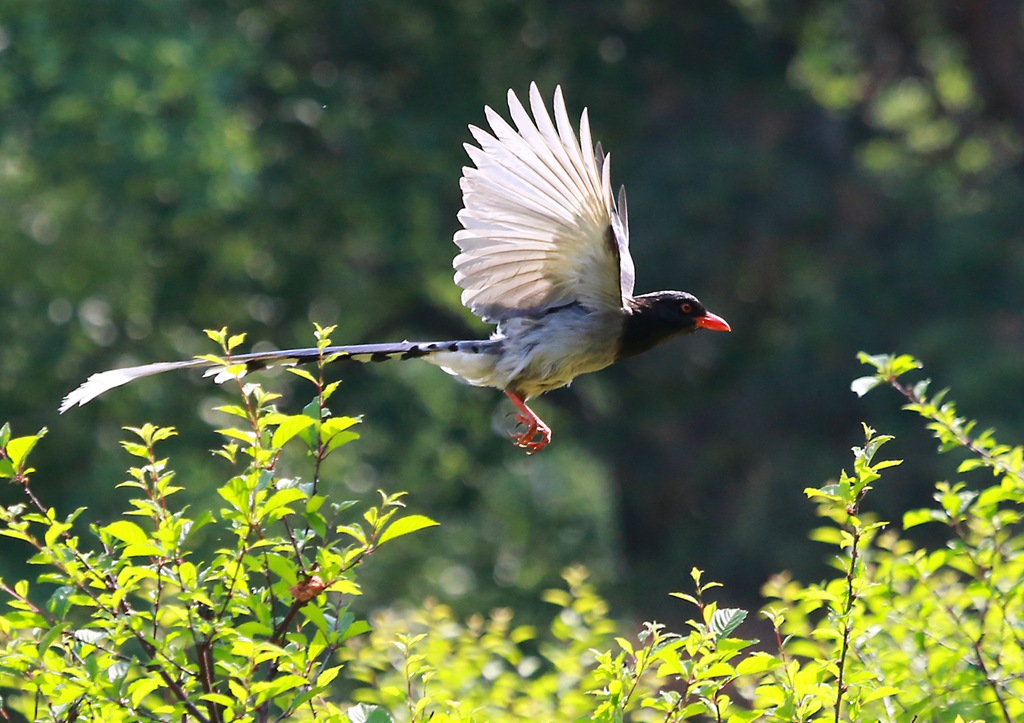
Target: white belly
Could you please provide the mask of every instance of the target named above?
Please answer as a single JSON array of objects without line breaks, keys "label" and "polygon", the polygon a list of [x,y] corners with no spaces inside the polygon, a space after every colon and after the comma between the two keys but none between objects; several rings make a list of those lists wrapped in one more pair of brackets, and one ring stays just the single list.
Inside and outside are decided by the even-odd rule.
[{"label": "white belly", "polygon": [[425,358],[473,385],[508,389],[528,398],[568,384],[579,375],[599,370],[613,363],[617,353],[622,323],[622,316],[616,312],[596,314],[574,304],[538,317],[516,318],[503,322],[494,338],[503,340],[500,352],[495,354],[470,354],[463,352],[446,352],[432,355]]}]

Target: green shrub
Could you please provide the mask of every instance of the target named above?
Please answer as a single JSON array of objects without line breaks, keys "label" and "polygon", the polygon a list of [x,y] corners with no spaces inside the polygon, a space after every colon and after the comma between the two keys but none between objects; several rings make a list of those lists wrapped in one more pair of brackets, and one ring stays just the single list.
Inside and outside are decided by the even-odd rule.
[{"label": "green shrub", "polygon": [[[76,531],[85,509],[62,516],[36,498],[27,456],[44,434],[12,438],[7,426],[0,433],[0,474],[23,488],[27,501],[0,509],[3,534],[30,546],[32,563],[43,567],[37,584],[0,582],[9,608],[0,618],[0,685],[7,693],[3,715],[43,721],[274,721],[307,719],[379,723],[390,721],[568,721],[948,721],[1024,719],[1024,544],[1020,512],[1024,497],[1024,454],[960,417],[943,393],[929,397],[927,381],[906,387],[901,377],[920,365],[908,357],[863,357],[875,373],[853,382],[858,394],[882,384],[895,388],[938,438],[941,450],[966,452],[957,474],[987,469],[994,478],[972,488],[960,481],[936,484],[936,507],[906,512],[899,529],[873,517],[864,502],[897,461],[877,458],[888,438],[865,426],[865,444],[855,449],[852,471],[807,492],[826,524],[810,536],[833,547],[835,575],[817,584],[801,584],[780,574],[765,585],[765,615],[775,630],[774,640],[761,642],[744,633],[747,611],[718,606],[701,570],[691,571],[693,591],[673,594],[694,611],[685,630],[675,632],[649,621],[634,636],[624,635],[581,568],[566,570],[565,587],[545,593],[554,615],[543,629],[516,624],[513,610],[500,609],[462,621],[439,602],[376,611],[367,624],[348,609],[361,588],[355,573],[382,544],[436,524],[422,515],[402,515],[402,495],[381,494],[379,503],[358,511],[358,503],[329,501],[320,491],[322,462],[356,437],[356,418],[331,416],[326,403],[337,388],[318,375],[296,370],[317,392],[300,415],[278,412],[274,395],[243,381],[229,354],[242,339],[218,331],[224,375],[237,379],[242,403],[219,408],[242,422],[221,432],[227,440],[217,452],[240,470],[218,490],[225,504],[217,512],[174,507],[173,473],[155,448],[175,431],[144,424],[123,447],[141,461],[123,485],[137,492],[122,520],[89,527],[88,545]],[[946,526],[948,544],[927,550],[901,534],[925,522]],[[283,475],[282,448],[293,440],[307,451],[309,480]],[[220,548],[205,554],[196,540],[214,528]],[[324,349],[330,329],[317,329],[318,342]]]},{"label": "green shrub", "polygon": [[[833,524],[812,533],[812,537],[840,548],[834,563],[840,575],[820,584],[803,586],[779,576],[765,587],[765,595],[778,601],[767,607],[786,639],[784,679],[777,675],[754,696],[760,705],[770,704],[782,720],[808,720],[828,709],[830,720],[939,721],[970,719],[1013,721],[1024,719],[1024,539],[1020,516],[1024,501],[1024,447],[998,444],[991,430],[976,432],[976,423],[960,417],[944,391],[929,397],[927,380],[908,386],[900,378],[921,365],[909,356],[861,356],[861,360],[874,368],[875,374],[855,380],[853,389],[860,395],[879,385],[891,385],[906,399],[905,408],[921,416],[944,452],[959,450],[967,454],[956,470],[959,475],[980,469],[992,473],[973,489],[961,481],[936,484],[936,507],[905,512],[901,527],[904,531],[928,522],[945,526],[947,543],[934,551],[917,545],[861,509],[864,497],[883,469],[899,463],[891,461],[873,463],[874,454],[889,439],[868,429],[866,446],[855,450],[854,475],[807,493],[819,503],[819,513]],[[821,687],[831,688],[833,701]]]},{"label": "green shrub", "polygon": [[[218,409],[241,420],[238,426],[219,430],[226,440],[217,453],[241,469],[218,490],[224,504],[216,513],[174,507],[174,475],[155,447],[176,432],[144,424],[122,447],[141,461],[122,485],[137,492],[123,518],[107,525],[90,525],[88,544],[74,530],[84,508],[62,517],[35,497],[26,456],[43,434],[13,439],[4,426],[0,473],[22,487],[29,501],[1,509],[3,535],[24,542],[35,552],[29,561],[44,568],[35,591],[24,581],[0,587],[9,597],[9,611],[0,618],[3,658],[0,662],[0,686],[10,691],[7,706],[30,720],[155,721],[209,721],[343,719],[332,689],[341,668],[335,652],[369,627],[349,611],[350,600],[361,592],[353,571],[383,544],[436,523],[420,515],[401,515],[401,495],[381,494],[380,503],[357,515],[351,502],[332,502],[319,493],[321,463],[333,452],[358,436],[352,429],[359,419],[331,416],[326,405],[337,386],[300,369],[295,373],[316,385],[316,397],[299,415],[282,415],[271,405],[277,396],[240,380],[245,367],[233,366],[228,357],[242,337],[210,333],[223,346],[222,373],[237,380],[242,403]],[[312,470],[309,481],[282,476],[277,466],[283,446],[296,437],[307,447]],[[195,543],[200,528],[216,525],[219,548],[204,560]],[[328,330],[317,330],[321,351],[328,343]]]},{"label": "green shrub", "polygon": [[[854,449],[853,470],[820,487],[806,490],[827,525],[812,532],[812,538],[835,547],[835,577],[806,586],[779,574],[764,587],[769,602],[763,611],[776,629],[774,645],[732,635],[745,617],[744,610],[720,609],[704,595],[716,583],[704,583],[699,569],[692,572],[697,594],[674,594],[698,608],[687,634],[672,634],[656,623],[645,623],[635,643],[618,636],[613,647],[603,608],[575,571],[568,575],[569,592],[557,591],[548,599],[563,608],[545,637],[511,626],[509,613],[460,625],[440,606],[396,617],[393,611],[380,615],[368,645],[347,648],[357,675],[370,684],[360,696],[413,720],[426,720],[425,710],[437,713],[431,720],[566,720],[869,721],[1021,720],[1024,716],[1024,561],[1020,511],[1024,498],[1022,448],[999,445],[990,432],[973,435],[975,425],[958,417],[953,403],[927,395],[927,381],[906,388],[899,378],[920,365],[908,357],[863,357],[877,372],[853,383],[858,394],[887,383],[907,397],[907,409],[922,415],[945,451],[960,449],[970,453],[957,472],[986,468],[995,475],[995,483],[972,492],[962,483],[938,483],[935,508],[906,512],[903,530],[934,521],[947,526],[949,544],[934,551],[917,546],[863,508],[868,493],[898,461],[877,459],[879,451],[890,439],[865,426],[865,444]],[[386,642],[404,635],[397,651],[386,652]],[[524,657],[522,641],[528,641],[535,658]],[[566,628],[566,612],[579,627]]]}]

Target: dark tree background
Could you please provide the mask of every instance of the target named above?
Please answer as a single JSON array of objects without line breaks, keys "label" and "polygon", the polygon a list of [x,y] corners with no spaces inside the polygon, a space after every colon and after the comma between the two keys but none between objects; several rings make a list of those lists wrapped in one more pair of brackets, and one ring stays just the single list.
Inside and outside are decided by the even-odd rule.
[{"label": "dark tree background", "polygon": [[[507,88],[523,93],[535,79],[547,97],[561,83],[574,113],[588,105],[595,134],[613,154],[613,180],[628,187],[639,291],[686,288],[731,322],[735,332],[684,339],[543,398],[538,409],[555,426],[556,443],[529,459],[505,440],[507,407],[499,393],[457,385],[432,366],[412,363],[335,369],[345,380],[335,408],[365,415],[364,438],[328,471],[334,497],[370,496],[376,488],[409,490],[411,506],[443,522],[426,547],[389,550],[366,586],[375,593],[365,604],[435,594],[466,610],[523,603],[573,561],[589,565],[625,615],[666,615],[667,591],[683,588],[694,564],[750,602],[766,577],[782,569],[813,578],[824,560],[806,535],[815,522],[802,491],[846,465],[862,419],[900,437],[894,453],[915,460],[932,445],[882,392],[860,401],[849,392],[857,351],[913,353],[939,382],[955,387],[963,411],[998,426],[1007,440],[1024,434],[1024,142],[1024,33],[1020,3],[1007,0],[806,0],[447,1],[92,2],[0,0],[0,413],[20,433],[52,429],[36,459],[50,499],[66,511],[84,503],[108,518],[122,507],[120,426],[151,421],[180,427],[183,436],[167,447],[190,500],[212,504],[210,485],[227,470],[202,450],[217,446],[214,385],[187,373],[139,382],[59,418],[55,408],[66,391],[100,368],[212,352],[202,328],[228,326],[256,345],[309,345],[313,320],[338,324],[335,342],[479,336],[488,330],[460,306],[450,269],[467,123],[482,124],[484,103],[504,112]],[[927,501],[932,482],[953,470],[924,460],[903,470],[878,499],[888,520]],[[301,406],[307,391],[283,374],[267,383],[293,393],[288,403]]]}]

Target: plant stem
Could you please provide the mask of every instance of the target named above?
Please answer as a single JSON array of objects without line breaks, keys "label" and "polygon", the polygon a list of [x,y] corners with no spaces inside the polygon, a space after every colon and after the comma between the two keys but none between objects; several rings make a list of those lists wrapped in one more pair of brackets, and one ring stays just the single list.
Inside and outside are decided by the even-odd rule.
[{"label": "plant stem", "polygon": [[835,706],[835,722],[839,723],[841,719],[841,707],[843,697],[846,691],[845,676],[845,664],[848,656],[850,640],[852,629],[851,619],[856,598],[856,594],[854,581],[856,568],[859,557],[859,544],[861,536],[859,525],[853,525],[850,565],[846,575],[847,591],[846,603],[843,615],[843,640],[838,663],[837,691]]}]

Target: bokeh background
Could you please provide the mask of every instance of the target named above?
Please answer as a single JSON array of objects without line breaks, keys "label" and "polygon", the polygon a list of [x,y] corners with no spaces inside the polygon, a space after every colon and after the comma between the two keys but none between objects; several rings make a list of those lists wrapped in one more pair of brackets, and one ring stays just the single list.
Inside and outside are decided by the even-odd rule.
[{"label": "bokeh background", "polygon": [[[524,94],[534,79],[547,97],[561,83],[572,113],[589,106],[594,133],[613,154],[613,181],[628,188],[638,291],[686,288],[731,322],[734,332],[684,338],[541,399],[536,408],[555,427],[554,445],[528,458],[506,440],[508,406],[498,392],[460,386],[426,363],[336,367],[343,382],[335,412],[365,415],[362,440],[344,450],[327,474],[333,497],[371,500],[377,488],[410,491],[409,505],[443,526],[381,553],[367,571],[365,606],[435,595],[466,612],[507,604],[526,611],[566,564],[586,563],[622,617],[671,617],[677,609],[665,593],[687,588],[689,568],[700,565],[737,604],[757,605],[757,587],[778,570],[814,580],[828,560],[806,534],[816,523],[802,490],[837,474],[861,436],[861,420],[899,436],[890,453],[908,459],[872,500],[884,519],[928,502],[933,481],[954,475],[954,463],[933,458],[930,438],[885,390],[858,400],[849,390],[858,351],[911,353],[923,359],[939,386],[952,386],[962,409],[1016,441],[1024,434],[1024,29],[1021,3],[1008,0],[693,0],[181,1],[0,0],[0,414],[20,434],[51,429],[35,456],[40,494],[65,512],[86,503],[102,521],[125,508],[120,427],[149,421],[179,427],[182,436],[165,446],[191,504],[217,506],[213,486],[231,472],[207,451],[219,445],[212,408],[225,393],[197,375],[179,374],[136,383],[61,417],[55,411],[61,396],[95,370],[213,351],[201,330],[229,326],[256,347],[310,345],[312,321],[338,324],[335,342],[477,338],[489,330],[460,306],[450,267],[468,123],[482,123],[485,103],[503,112],[508,87]],[[260,377],[297,410],[310,393],[287,374]],[[0,541],[2,574],[19,575],[24,551]],[[11,487],[0,494],[7,505],[21,494]]]}]

